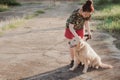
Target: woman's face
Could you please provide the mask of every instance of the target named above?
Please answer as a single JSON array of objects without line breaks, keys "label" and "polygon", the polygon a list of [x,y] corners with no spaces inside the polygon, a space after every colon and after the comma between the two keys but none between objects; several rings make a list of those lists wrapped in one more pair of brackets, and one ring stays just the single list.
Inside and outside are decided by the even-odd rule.
[{"label": "woman's face", "polygon": [[91,12],[82,12],[82,16],[85,18],[90,16],[91,14]]}]

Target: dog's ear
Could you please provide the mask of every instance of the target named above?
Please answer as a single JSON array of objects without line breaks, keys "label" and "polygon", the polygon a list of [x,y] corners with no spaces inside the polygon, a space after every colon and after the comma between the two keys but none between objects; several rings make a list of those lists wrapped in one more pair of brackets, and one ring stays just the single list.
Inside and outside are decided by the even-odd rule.
[{"label": "dog's ear", "polygon": [[83,48],[84,46],[84,44],[80,44],[80,48]]},{"label": "dog's ear", "polygon": [[84,42],[85,41],[81,39],[80,42],[80,46],[81,48],[85,46]]}]

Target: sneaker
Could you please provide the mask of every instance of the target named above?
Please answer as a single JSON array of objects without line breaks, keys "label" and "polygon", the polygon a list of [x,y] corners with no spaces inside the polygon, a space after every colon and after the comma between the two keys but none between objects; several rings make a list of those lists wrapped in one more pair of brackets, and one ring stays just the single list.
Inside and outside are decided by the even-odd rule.
[{"label": "sneaker", "polygon": [[80,62],[78,65],[78,67],[84,67],[84,65]]},{"label": "sneaker", "polygon": [[70,68],[73,67],[74,63],[74,60],[71,60],[70,67]]}]

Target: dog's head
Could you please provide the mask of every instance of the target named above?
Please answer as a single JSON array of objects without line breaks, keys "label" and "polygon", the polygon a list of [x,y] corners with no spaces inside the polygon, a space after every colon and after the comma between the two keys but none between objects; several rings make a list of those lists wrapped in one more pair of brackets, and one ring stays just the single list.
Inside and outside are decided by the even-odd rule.
[{"label": "dog's head", "polygon": [[74,37],[69,43],[70,47],[74,47],[79,45],[79,46],[83,45],[83,40],[80,38],[78,38]]}]

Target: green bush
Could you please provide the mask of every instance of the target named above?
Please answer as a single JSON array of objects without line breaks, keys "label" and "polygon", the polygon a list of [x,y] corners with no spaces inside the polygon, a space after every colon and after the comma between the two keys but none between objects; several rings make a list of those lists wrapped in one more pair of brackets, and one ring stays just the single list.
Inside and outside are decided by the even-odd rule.
[{"label": "green bush", "polygon": [[0,4],[2,4],[12,6],[20,5],[20,3],[19,3],[15,0],[0,0]]},{"label": "green bush", "polygon": [[97,3],[98,4],[100,5],[112,3],[118,3],[116,4],[120,3],[120,0],[95,0]]},{"label": "green bush", "polygon": [[116,21],[116,20],[105,19],[107,20],[103,20],[105,21],[98,27],[96,28],[104,30],[111,33],[120,33],[120,20]]},{"label": "green bush", "polygon": [[101,5],[106,4],[110,2],[110,0],[98,0],[97,4]]},{"label": "green bush", "polygon": [[102,22],[104,23],[100,24],[98,28],[101,29],[105,30],[109,32],[120,33],[120,5],[118,4],[111,4],[107,5],[103,6],[104,7],[96,12],[95,13],[93,17],[93,19],[96,19],[104,21]]},{"label": "green bush", "polygon": [[7,5],[0,5],[0,12],[1,12],[5,11],[9,9]]}]

